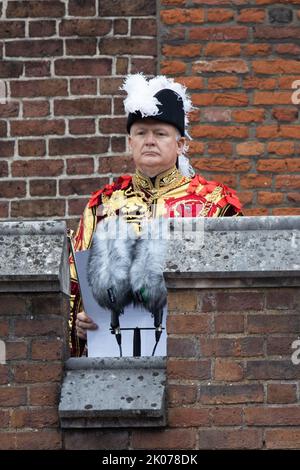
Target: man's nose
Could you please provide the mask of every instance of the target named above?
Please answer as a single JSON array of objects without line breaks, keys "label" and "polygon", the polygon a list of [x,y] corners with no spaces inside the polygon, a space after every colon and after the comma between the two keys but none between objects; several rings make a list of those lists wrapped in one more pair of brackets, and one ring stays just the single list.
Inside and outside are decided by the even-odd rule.
[{"label": "man's nose", "polygon": [[153,132],[150,131],[145,134],[145,143],[149,145],[154,144],[155,142],[155,140]]}]

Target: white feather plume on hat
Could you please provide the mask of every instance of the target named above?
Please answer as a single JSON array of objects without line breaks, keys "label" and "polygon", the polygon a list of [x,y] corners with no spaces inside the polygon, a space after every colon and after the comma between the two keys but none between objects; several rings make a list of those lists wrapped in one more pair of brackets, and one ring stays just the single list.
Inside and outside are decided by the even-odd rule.
[{"label": "white feather plume on hat", "polygon": [[173,78],[168,78],[165,76],[158,76],[148,80],[146,78],[141,72],[137,74],[129,75],[126,77],[121,89],[127,92],[127,96],[124,101],[124,105],[126,114],[133,113],[139,111],[143,117],[148,117],[157,115],[159,111],[158,105],[161,104],[154,95],[161,90],[166,89],[170,89],[177,93],[182,98],[185,117],[185,126],[188,127],[188,114],[192,109],[192,104],[190,99],[186,92],[186,87],[179,83],[175,82]]}]

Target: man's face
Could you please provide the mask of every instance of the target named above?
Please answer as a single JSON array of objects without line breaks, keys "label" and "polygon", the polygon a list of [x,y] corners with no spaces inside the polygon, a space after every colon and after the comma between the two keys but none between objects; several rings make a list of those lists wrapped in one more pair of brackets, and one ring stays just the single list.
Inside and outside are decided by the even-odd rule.
[{"label": "man's face", "polygon": [[169,124],[147,118],[134,123],[131,127],[129,139],[129,143],[132,153],[133,159],[137,168],[147,175],[151,177],[163,172],[175,165],[177,157],[182,151],[185,139],[181,137],[176,128]]}]

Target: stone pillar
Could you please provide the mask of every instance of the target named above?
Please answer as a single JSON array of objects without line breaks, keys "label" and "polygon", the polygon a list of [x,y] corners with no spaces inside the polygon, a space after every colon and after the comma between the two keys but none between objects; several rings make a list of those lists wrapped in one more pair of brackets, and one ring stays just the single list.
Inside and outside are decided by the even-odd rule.
[{"label": "stone pillar", "polygon": [[69,309],[68,295],[69,291],[69,281],[65,229],[64,223],[48,222],[10,222],[0,224],[0,337],[7,353],[0,363],[0,449],[60,449],[62,445],[62,434],[60,428],[58,414],[58,406],[64,363],[68,355],[67,324]]}]

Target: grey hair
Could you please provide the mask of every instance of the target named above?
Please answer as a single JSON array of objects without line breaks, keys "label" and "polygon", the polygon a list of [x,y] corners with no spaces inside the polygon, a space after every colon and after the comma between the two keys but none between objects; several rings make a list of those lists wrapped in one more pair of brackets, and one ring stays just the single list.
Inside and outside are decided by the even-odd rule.
[{"label": "grey hair", "polygon": [[[182,175],[188,177],[192,177],[195,175],[195,171],[190,163],[188,158],[186,155],[187,152],[189,147],[185,142],[183,146],[182,152],[178,157],[178,168]],[[176,129],[176,141],[178,142],[182,136],[181,136],[180,132]]]}]

